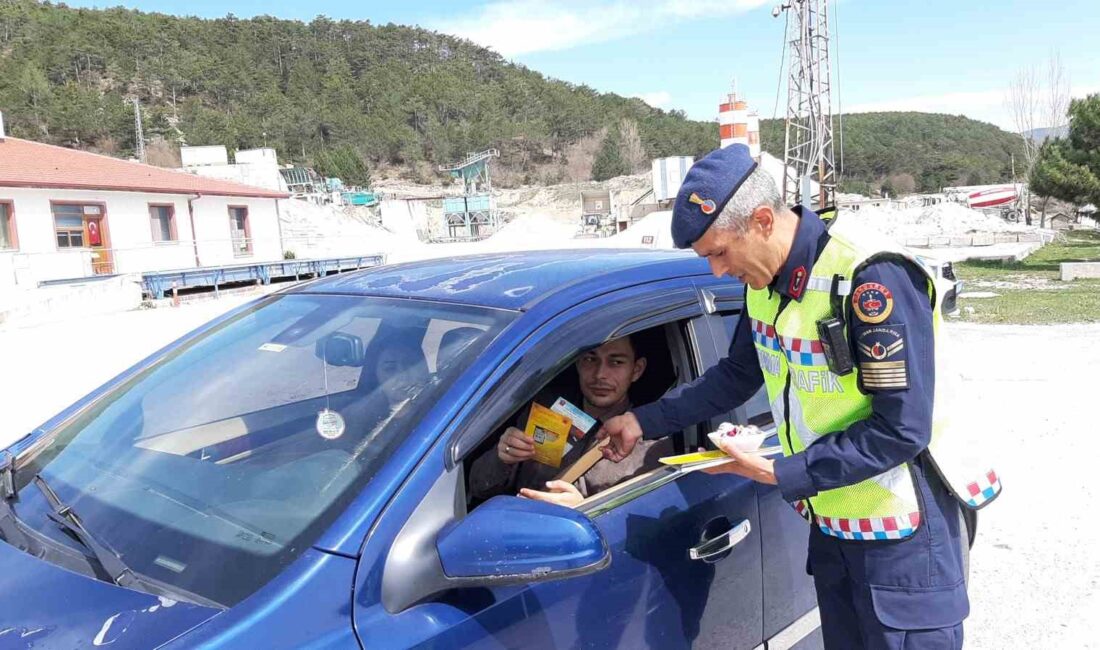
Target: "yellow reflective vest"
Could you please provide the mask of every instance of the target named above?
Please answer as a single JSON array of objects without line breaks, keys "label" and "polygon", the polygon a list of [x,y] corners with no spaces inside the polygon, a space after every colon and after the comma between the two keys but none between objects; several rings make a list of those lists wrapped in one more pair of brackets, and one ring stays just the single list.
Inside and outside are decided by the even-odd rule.
[{"label": "yellow reflective vest", "polygon": [[[841,276],[836,293],[848,296],[855,273],[872,258],[884,254],[904,256],[928,274],[929,298],[933,306],[936,371],[933,423],[929,456],[947,486],[965,506],[976,509],[993,500],[1001,490],[1000,480],[986,461],[967,450],[965,437],[948,427],[949,398],[954,394],[943,346],[942,317],[933,278],[928,269],[904,249],[888,241],[860,233],[846,232],[844,227],[830,227],[830,239],[809,274],[801,301],[789,301],[780,311],[781,295],[768,289],[748,290],[747,307],[750,325],[772,411],[785,455],[798,454],[820,437],[844,430],[871,414],[871,395],[861,391],[859,366],[843,377],[830,372],[817,329],[817,322],[834,314],[831,301],[834,276]],[[854,540],[899,539],[913,535],[922,518],[913,476],[907,462],[879,475],[849,486],[825,491],[795,504],[796,509],[827,535]]]}]

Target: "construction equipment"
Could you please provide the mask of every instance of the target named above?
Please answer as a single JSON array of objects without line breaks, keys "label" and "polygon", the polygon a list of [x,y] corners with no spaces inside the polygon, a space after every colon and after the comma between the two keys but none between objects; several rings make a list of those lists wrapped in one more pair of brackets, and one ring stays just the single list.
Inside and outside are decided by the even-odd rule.
[{"label": "construction equipment", "polygon": [[775,17],[785,13],[787,20],[785,37],[789,54],[788,77],[788,100],[784,157],[785,169],[783,183],[784,201],[789,204],[797,203],[812,209],[834,204],[837,180],[835,164],[831,97],[830,38],[828,8],[828,0],[790,0],[776,6],[772,11]]},{"label": "construction equipment", "polygon": [[497,149],[488,149],[481,152],[467,154],[466,158],[454,164],[439,166],[439,170],[449,172],[454,179],[463,181],[463,196],[445,197],[443,201],[443,212],[449,235],[451,240],[476,240],[489,236],[498,226],[498,217],[491,194],[492,187],[489,166],[490,159],[501,155]]}]

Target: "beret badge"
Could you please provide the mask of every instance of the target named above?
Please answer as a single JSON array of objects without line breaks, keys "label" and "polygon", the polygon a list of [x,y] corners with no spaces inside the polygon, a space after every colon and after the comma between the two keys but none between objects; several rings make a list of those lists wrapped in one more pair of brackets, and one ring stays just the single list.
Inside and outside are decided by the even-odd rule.
[{"label": "beret badge", "polygon": [[703,199],[693,192],[689,198],[689,202],[699,205],[702,212],[706,215],[711,215],[716,211],[717,205],[715,201],[711,199]]}]

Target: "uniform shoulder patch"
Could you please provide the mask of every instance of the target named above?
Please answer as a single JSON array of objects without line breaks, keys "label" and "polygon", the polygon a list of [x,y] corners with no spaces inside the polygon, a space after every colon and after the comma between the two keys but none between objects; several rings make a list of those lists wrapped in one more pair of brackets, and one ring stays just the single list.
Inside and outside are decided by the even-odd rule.
[{"label": "uniform shoulder patch", "polygon": [[893,295],[885,285],[873,282],[868,282],[859,285],[852,293],[852,304],[855,314],[861,321],[872,324],[881,323],[887,319],[893,309]]},{"label": "uniform shoulder patch", "polygon": [[863,389],[868,392],[880,390],[904,390],[909,389],[905,325],[894,325],[890,324],[859,328],[856,335],[857,362],[860,370],[860,383]]}]

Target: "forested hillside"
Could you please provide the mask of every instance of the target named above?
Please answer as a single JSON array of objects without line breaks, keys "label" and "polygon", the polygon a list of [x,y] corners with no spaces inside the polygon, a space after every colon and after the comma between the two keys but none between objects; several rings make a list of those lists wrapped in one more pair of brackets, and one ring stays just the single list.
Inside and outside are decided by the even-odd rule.
[{"label": "forested hillside", "polygon": [[[838,133],[834,147],[838,165],[841,159],[839,128],[843,123],[843,166],[844,190],[867,194],[885,188],[895,195],[915,191],[934,191],[949,185],[974,185],[1009,181],[1012,177],[1012,158],[1014,154],[1020,175],[1024,173],[1021,139],[993,125],[960,116],[911,112],[881,112],[844,115],[843,121],[834,118],[834,128]],[[762,124],[762,145],[765,150],[782,154],[784,136],[782,120],[764,120]]]},{"label": "forested hillside", "polygon": [[[132,98],[141,102],[150,163],[172,164],[179,144],[224,144],[231,149],[273,145],[283,160],[310,163],[358,182],[370,181],[367,168],[387,167],[419,181],[436,179],[435,166],[492,146],[502,150],[495,178],[501,184],[597,179],[646,169],[650,158],[671,155],[702,155],[718,145],[716,123],[689,120],[680,112],[655,109],[638,100],[550,79],[464,40],[418,28],[318,18],[308,23],[270,18],[204,20],[118,9],[88,10],[26,0],[0,0],[0,107],[12,135],[118,155],[132,155],[135,145]],[[905,185],[909,174],[918,188],[932,188],[945,183],[1004,180],[1008,174],[1012,137],[989,125],[958,117],[917,114],[865,114],[845,117],[845,164],[850,190],[877,190],[884,182]],[[764,121],[764,149],[782,156],[782,124]]]},{"label": "forested hillside", "polygon": [[232,148],[274,145],[285,159],[307,160],[324,149],[348,144],[372,162],[412,165],[418,162],[441,163],[459,159],[468,151],[500,146],[506,166],[529,171],[567,155],[567,146],[626,120],[634,123],[646,156],[704,153],[718,144],[714,126],[650,107],[643,102],[549,79],[534,71],[506,62],[497,54],[463,40],[417,28],[319,18],[309,23],[270,18],[201,20],[117,9],[101,10],[73,9],[25,0],[4,0],[0,5],[0,98],[13,134],[61,144],[127,153],[134,147],[132,106],[125,100],[137,96],[143,104],[146,134],[191,144],[226,144]]}]

